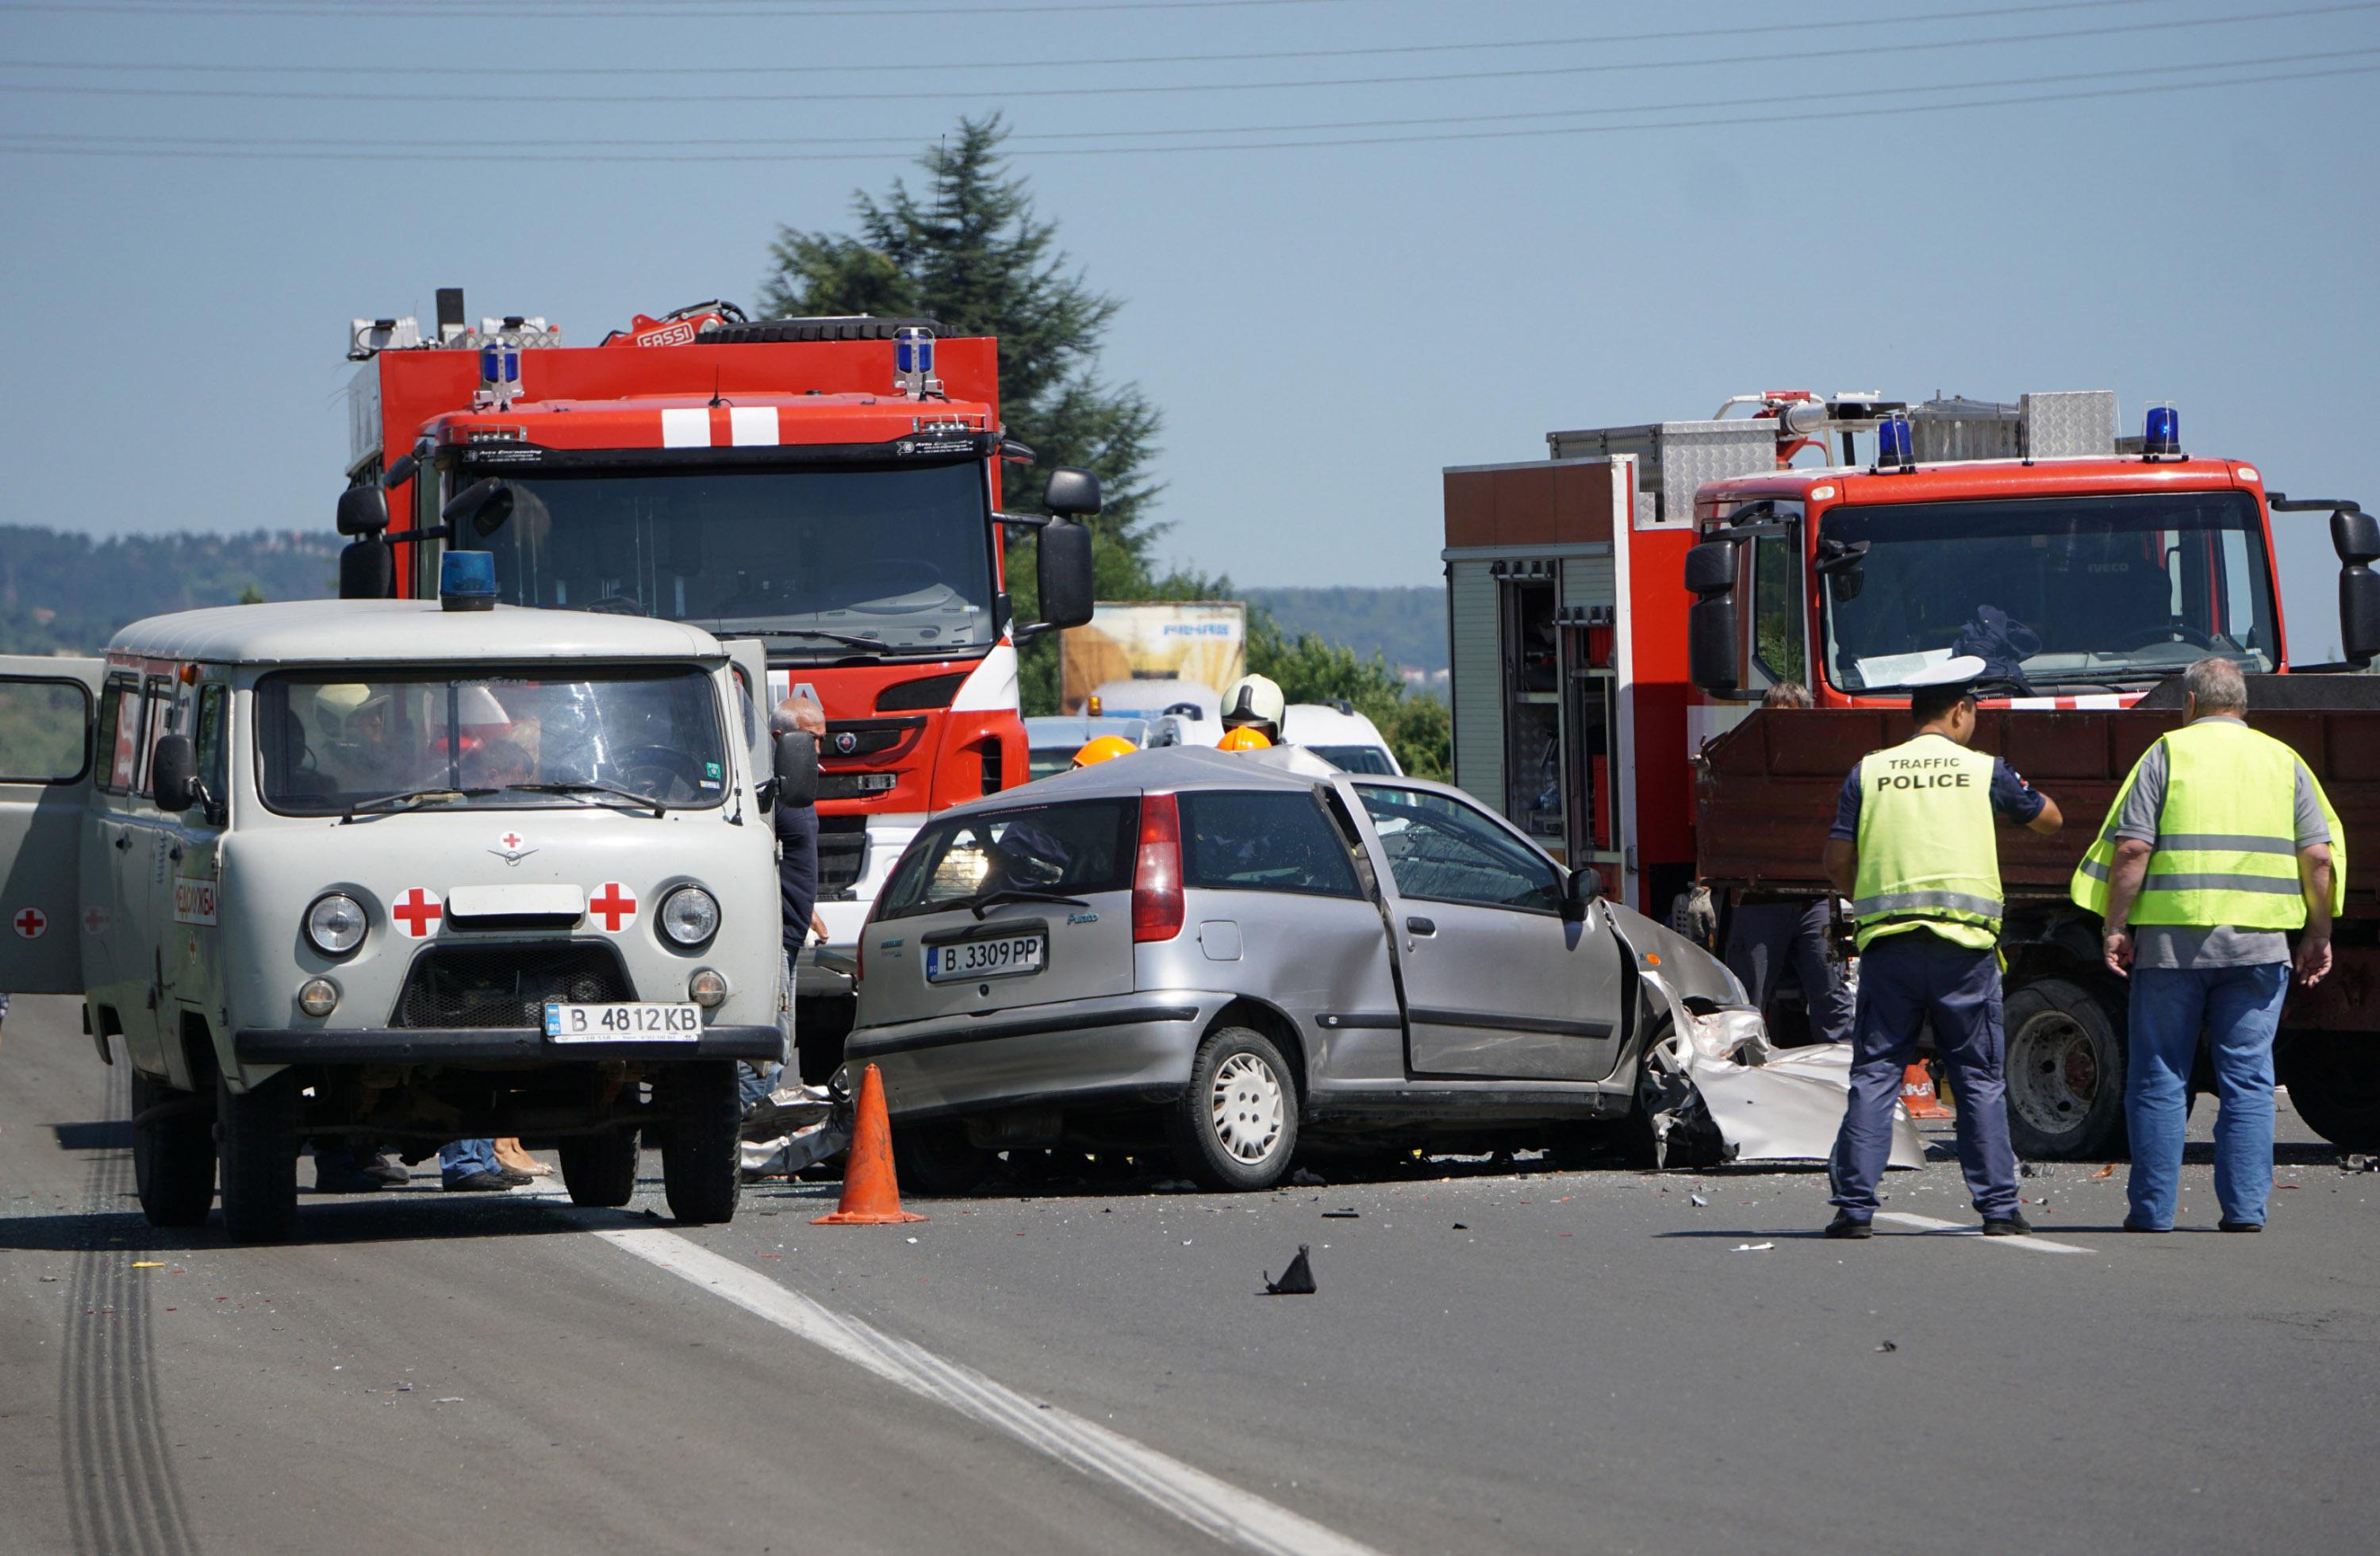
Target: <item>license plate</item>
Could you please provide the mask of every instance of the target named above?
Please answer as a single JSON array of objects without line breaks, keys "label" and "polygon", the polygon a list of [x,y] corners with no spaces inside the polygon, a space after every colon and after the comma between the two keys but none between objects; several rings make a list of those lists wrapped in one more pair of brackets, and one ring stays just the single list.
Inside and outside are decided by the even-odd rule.
[{"label": "license plate", "polygon": [[1046,960],[1046,934],[1036,933],[972,940],[926,947],[926,979],[930,983],[974,979],[985,979],[1038,973]]},{"label": "license plate", "polygon": [[546,1036],[554,1042],[591,1042],[626,1040],[696,1041],[702,1029],[697,1006],[689,1003],[674,1004],[653,1003],[549,1003],[545,1007]]}]

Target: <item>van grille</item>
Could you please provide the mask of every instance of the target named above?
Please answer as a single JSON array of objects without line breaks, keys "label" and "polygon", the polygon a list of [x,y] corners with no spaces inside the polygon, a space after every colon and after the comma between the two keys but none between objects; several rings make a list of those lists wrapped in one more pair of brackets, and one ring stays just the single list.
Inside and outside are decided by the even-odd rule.
[{"label": "van grille", "polygon": [[414,961],[390,1024],[398,1028],[542,1027],[547,1002],[603,1003],[633,1000],[635,993],[615,950],[606,943],[574,942],[566,944],[442,946],[426,949]]},{"label": "van grille", "polygon": [[867,846],[865,816],[820,816],[819,821],[819,890],[821,899],[848,901],[856,885],[865,873]]}]

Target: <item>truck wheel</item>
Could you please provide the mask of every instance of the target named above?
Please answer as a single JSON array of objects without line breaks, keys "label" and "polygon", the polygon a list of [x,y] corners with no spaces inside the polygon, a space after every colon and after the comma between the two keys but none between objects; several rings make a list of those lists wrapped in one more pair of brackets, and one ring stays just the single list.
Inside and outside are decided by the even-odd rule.
[{"label": "truck wheel", "polygon": [[2037,1161],[2076,1161],[2121,1156],[2126,1151],[2124,1113],[2125,1058],[2120,1018],[2080,982],[2052,978],[2026,985],[2006,995],[2004,1014],[2007,1112],[2012,1145],[2018,1157]]},{"label": "truck wheel", "polygon": [[1271,1189],[1286,1172],[1297,1140],[1298,1100],[1292,1073],[1274,1044],[1254,1029],[1227,1027],[1208,1035],[1196,1053],[1187,1090],[1167,1112],[1168,1133],[1178,1167],[1187,1175],[1208,1187],[1236,1192]]},{"label": "truck wheel", "polygon": [[672,1212],[680,1222],[696,1224],[726,1222],[733,1218],[740,1194],[742,1109],[737,1080],[738,1064],[733,1061],[704,1061],[674,1066],[664,1093],[670,1100],[671,1128],[662,1149],[665,1197]]},{"label": "truck wheel", "polygon": [[226,1081],[219,1080],[217,1117],[221,1197],[224,1223],[232,1239],[240,1242],[281,1241],[291,1235],[296,1215],[298,1142],[298,1098],[294,1076],[285,1071],[245,1093],[234,1093]]},{"label": "truck wheel", "polygon": [[2374,1051],[2368,1033],[2284,1032],[2275,1051],[2279,1082],[2288,1088],[2291,1103],[2309,1128],[2344,1151],[2380,1152],[2380,1052]]},{"label": "truck wheel", "polygon": [[[148,1223],[158,1228],[185,1228],[203,1225],[213,1202],[217,1160],[211,1117],[202,1111],[181,1114],[133,1129],[133,1151],[137,1193]],[[187,1099],[191,1096],[135,1072],[130,1084],[131,1110],[135,1117],[152,1107]]]},{"label": "truck wheel", "polygon": [[627,1204],[635,1193],[639,1158],[638,1133],[634,1128],[618,1128],[593,1135],[563,1137],[556,1142],[562,1177],[574,1204],[592,1208],[618,1208]]},{"label": "truck wheel", "polygon": [[893,1156],[899,1186],[905,1192],[930,1198],[964,1197],[980,1186],[991,1168],[996,1153],[971,1144],[963,1124],[951,1119],[895,1127],[892,1132]]}]

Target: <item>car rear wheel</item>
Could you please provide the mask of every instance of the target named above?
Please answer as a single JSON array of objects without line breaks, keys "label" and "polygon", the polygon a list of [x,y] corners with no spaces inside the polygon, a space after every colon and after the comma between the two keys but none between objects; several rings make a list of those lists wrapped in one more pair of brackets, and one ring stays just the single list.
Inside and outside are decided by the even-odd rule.
[{"label": "car rear wheel", "polygon": [[[211,1116],[201,1108],[134,1127],[133,1152],[138,1197],[149,1224],[162,1229],[202,1226],[213,1202],[217,1162]],[[192,1096],[135,1072],[131,1078],[130,1098],[134,1118],[164,1103],[196,1100]]]},{"label": "car rear wheel", "polygon": [[2125,1057],[2119,1020],[2086,986],[2069,979],[2051,977],[2010,991],[2004,1005],[2006,1100],[2011,1143],[2019,1157],[2038,1161],[2074,1161],[2122,1155],[2125,1148],[2124,1112]]},{"label": "car rear wheel", "polygon": [[618,1208],[627,1204],[635,1193],[639,1158],[638,1132],[631,1127],[586,1136],[566,1137],[556,1142],[563,1181],[575,1205],[594,1208]]},{"label": "car rear wheel", "polygon": [[1240,1192],[1271,1188],[1286,1172],[1297,1139],[1298,1100],[1292,1073],[1274,1043],[1259,1033],[1245,1027],[1224,1027],[1209,1035],[1199,1048],[1184,1096],[1168,1112],[1168,1133],[1178,1166],[1186,1175],[1209,1187]]},{"label": "car rear wheel", "polygon": [[225,1227],[236,1242],[285,1241],[293,1232],[297,1208],[297,1166],[298,1151],[298,1098],[293,1076],[285,1071],[243,1093],[234,1093],[227,1081],[219,1080],[217,1121],[221,1198]]},{"label": "car rear wheel", "polygon": [[675,1066],[662,1093],[671,1100],[672,1124],[662,1149],[665,1197],[674,1215],[681,1222],[698,1224],[731,1221],[740,1196],[742,1109],[735,1061],[701,1061]]}]

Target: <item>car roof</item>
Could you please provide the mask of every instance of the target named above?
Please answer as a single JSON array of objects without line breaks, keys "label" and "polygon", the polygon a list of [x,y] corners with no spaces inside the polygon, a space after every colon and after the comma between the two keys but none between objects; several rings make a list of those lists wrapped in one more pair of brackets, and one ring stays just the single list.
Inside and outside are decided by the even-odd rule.
[{"label": "car roof", "polygon": [[326,600],[225,606],[149,616],[123,627],[109,643],[110,653],[224,663],[407,663],[416,661],[699,660],[717,663],[726,652],[712,634],[682,623],[629,615],[504,606],[483,611],[445,611],[437,601]]},{"label": "car roof", "polygon": [[1384,747],[1386,743],[1374,723],[1361,712],[1346,712],[1327,704],[1299,703],[1285,707],[1282,724],[1284,738],[1296,745],[1362,745]]}]

